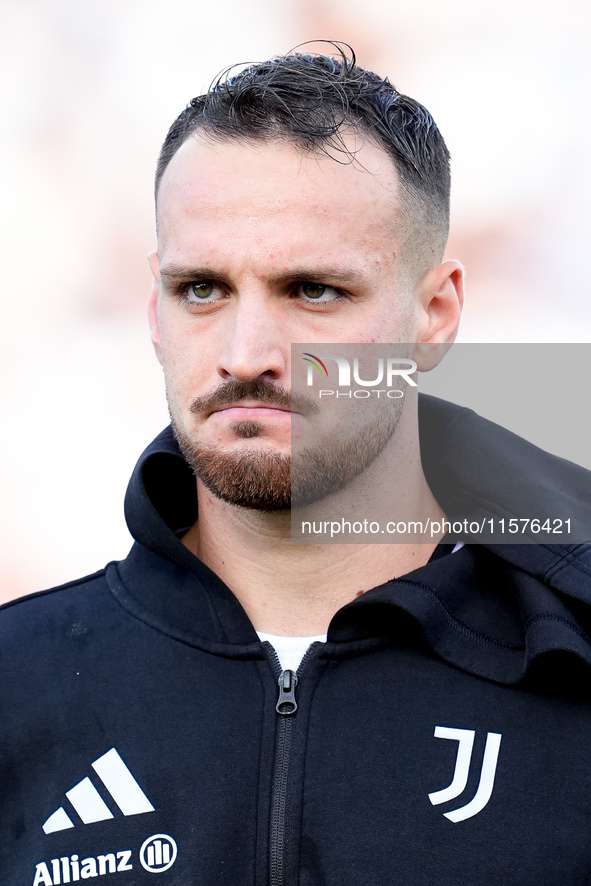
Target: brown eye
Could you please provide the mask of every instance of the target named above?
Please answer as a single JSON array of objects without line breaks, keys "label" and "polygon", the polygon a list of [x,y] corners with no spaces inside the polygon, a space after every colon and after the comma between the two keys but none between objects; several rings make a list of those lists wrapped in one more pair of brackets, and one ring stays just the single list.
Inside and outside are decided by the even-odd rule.
[{"label": "brown eye", "polygon": [[205,299],[211,297],[214,291],[214,283],[210,281],[201,281],[199,282],[191,283],[189,287],[189,293],[199,299]]},{"label": "brown eye", "polygon": [[307,298],[314,299],[318,299],[322,297],[325,293],[327,288],[324,284],[313,283],[302,283],[302,292]]}]

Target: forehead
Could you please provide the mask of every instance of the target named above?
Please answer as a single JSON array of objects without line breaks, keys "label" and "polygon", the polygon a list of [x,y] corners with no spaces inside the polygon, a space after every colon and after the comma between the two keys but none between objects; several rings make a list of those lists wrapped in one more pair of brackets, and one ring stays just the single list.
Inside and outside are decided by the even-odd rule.
[{"label": "forehead", "polygon": [[400,214],[398,183],[395,166],[384,150],[352,134],[347,138],[350,155],[334,151],[329,155],[303,150],[287,141],[214,141],[201,134],[194,134],[186,140],[173,157],[163,175],[158,194],[158,218],[159,250],[180,250],[209,241],[213,249],[219,238],[229,236],[237,247],[241,240],[265,242],[269,249],[286,249],[288,245],[305,249],[341,246],[346,249],[393,249]]}]

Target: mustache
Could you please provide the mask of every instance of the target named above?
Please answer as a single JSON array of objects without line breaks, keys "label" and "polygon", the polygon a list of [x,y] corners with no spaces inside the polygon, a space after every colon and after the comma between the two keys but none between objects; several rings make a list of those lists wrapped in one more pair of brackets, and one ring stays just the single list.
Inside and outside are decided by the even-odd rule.
[{"label": "mustache", "polygon": [[213,391],[193,400],[189,409],[191,413],[195,414],[214,409],[218,407],[229,406],[245,399],[255,400],[264,405],[276,406],[299,413],[305,416],[318,413],[320,408],[317,403],[300,393],[287,390],[279,385],[264,378],[260,378],[244,382],[235,379],[225,383]]}]

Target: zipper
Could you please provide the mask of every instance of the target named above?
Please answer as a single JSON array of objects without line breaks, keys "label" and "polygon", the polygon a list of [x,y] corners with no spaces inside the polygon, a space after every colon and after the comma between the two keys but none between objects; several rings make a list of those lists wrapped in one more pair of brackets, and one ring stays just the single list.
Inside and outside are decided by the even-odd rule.
[{"label": "zipper", "polygon": [[270,837],[270,886],[285,886],[284,867],[286,828],[287,791],[290,754],[292,741],[293,721],[292,716],[297,712],[296,687],[304,666],[322,644],[318,642],[311,645],[302,659],[297,672],[288,669],[281,671],[281,666],[275,650],[271,647],[271,651],[276,673],[280,671],[278,679],[278,697],[275,709],[279,717],[277,727],[275,760],[272,791]]},{"label": "zipper", "polygon": [[284,873],[285,824],[286,812],[287,788],[293,721],[290,717],[298,711],[295,695],[298,676],[290,669],[281,672],[278,682],[279,690],[276,710],[280,718],[277,728],[275,765],[273,779],[270,838],[270,886],[285,886]]}]

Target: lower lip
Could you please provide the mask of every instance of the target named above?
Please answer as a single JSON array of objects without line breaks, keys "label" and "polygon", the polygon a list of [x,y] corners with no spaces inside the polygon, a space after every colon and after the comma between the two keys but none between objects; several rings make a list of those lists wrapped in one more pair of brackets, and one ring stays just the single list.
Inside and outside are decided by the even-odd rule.
[{"label": "lower lip", "polygon": [[271,420],[287,422],[291,421],[291,413],[290,411],[267,407],[231,407],[226,409],[220,410],[211,415],[215,418],[217,416],[224,419],[232,421],[254,421]]}]

